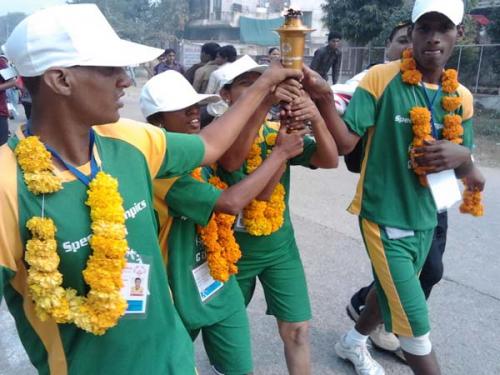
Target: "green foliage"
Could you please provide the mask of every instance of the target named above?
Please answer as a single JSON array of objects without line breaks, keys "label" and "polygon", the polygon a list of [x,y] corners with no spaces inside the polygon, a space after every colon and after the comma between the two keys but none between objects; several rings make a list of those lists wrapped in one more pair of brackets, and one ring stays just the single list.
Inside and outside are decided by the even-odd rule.
[{"label": "green foliage", "polygon": [[71,0],[70,3],[87,3],[91,2],[97,4],[113,27],[122,38],[133,41],[163,48],[168,45],[167,41],[177,37],[181,37],[189,16],[189,2],[186,0],[155,0],[157,1],[143,0]]},{"label": "green foliage", "polygon": [[498,8],[494,8],[488,16],[489,19],[493,21],[489,24],[487,28],[487,32],[490,37],[492,42],[495,43],[500,43],[500,8],[496,7]]},{"label": "green foliage", "polygon": [[408,18],[409,13],[403,16],[402,8],[405,4],[405,0],[374,0],[370,1],[356,0],[329,0],[322,6],[326,15],[323,19],[324,24],[331,30],[341,31],[344,38],[358,45],[365,45],[385,32],[387,28],[391,28],[390,23],[393,16],[398,12],[400,20]]}]

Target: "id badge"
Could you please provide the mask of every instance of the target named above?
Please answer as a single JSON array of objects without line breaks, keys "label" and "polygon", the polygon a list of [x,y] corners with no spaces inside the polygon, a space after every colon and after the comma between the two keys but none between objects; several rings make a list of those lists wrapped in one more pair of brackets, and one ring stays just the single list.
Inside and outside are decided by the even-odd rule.
[{"label": "id badge", "polygon": [[123,285],[121,292],[127,303],[126,315],[135,316],[145,315],[147,311],[147,302],[149,294],[149,279],[150,265],[146,263],[135,263],[127,262],[122,274]]},{"label": "id badge", "polygon": [[204,302],[216,293],[220,289],[223,287],[224,283],[213,279],[210,273],[209,267],[207,262],[204,263],[197,267],[192,270],[193,275],[198,291],[200,297],[202,302]]},{"label": "id badge", "polygon": [[243,212],[240,212],[237,217],[235,221],[234,227],[234,231],[247,233],[245,232],[247,232],[246,228],[244,224],[243,216]]}]

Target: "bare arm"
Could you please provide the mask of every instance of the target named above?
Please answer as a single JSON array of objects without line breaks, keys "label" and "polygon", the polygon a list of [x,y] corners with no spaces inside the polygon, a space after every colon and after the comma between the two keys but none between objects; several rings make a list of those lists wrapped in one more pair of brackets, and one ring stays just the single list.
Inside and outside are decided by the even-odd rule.
[{"label": "bare arm", "polygon": [[0,91],[4,91],[8,89],[16,86],[16,81],[15,79],[11,79],[2,83],[0,83]]},{"label": "bare arm", "polygon": [[[230,108],[225,114],[214,121],[200,132],[205,144],[206,151],[203,166],[218,160],[225,153],[221,164],[227,171],[234,171],[242,165],[247,155],[258,129],[262,123],[272,103],[263,101],[270,95],[272,88],[288,78],[300,78],[300,72],[273,66],[266,71]],[[281,100],[289,100],[293,99],[286,94],[284,89],[280,86],[273,93]],[[295,86],[298,84],[290,84]],[[232,148],[226,153],[230,147]]]},{"label": "bare arm", "polygon": [[215,211],[222,212],[234,215],[238,214],[250,201],[256,197],[261,200],[257,195],[268,188],[271,179],[272,182],[279,174],[278,183],[287,160],[299,154],[303,151],[303,135],[298,133],[292,134],[287,134],[285,128],[282,132],[280,129],[280,136],[274,149],[270,156],[252,173],[240,182],[228,188],[222,193],[215,206]]},{"label": "bare arm", "polygon": [[336,168],[338,165],[338,152],[336,144],[315,104],[308,95],[304,91],[303,95],[292,103],[292,119],[297,122],[311,121],[317,147],[316,150],[311,159],[311,164],[320,168]]},{"label": "bare arm", "polygon": [[360,138],[360,136],[350,131],[336,110],[332,91],[328,83],[317,73],[304,66],[304,80],[302,81],[304,88],[316,103],[319,111],[336,143],[339,155],[344,155],[349,153],[354,149]]}]

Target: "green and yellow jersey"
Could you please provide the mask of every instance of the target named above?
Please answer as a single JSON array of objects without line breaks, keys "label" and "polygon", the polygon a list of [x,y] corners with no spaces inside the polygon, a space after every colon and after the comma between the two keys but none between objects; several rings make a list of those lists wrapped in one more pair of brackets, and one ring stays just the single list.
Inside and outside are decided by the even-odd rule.
[{"label": "green and yellow jersey", "polygon": [[[421,185],[409,162],[409,147],[413,138],[412,126],[409,113],[414,106],[426,107],[426,98],[422,87],[407,85],[402,80],[400,70],[400,60],[391,63],[378,65],[370,69],[355,92],[344,116],[344,120],[351,130],[360,136],[366,136],[365,149],[361,172],[355,196],[349,208],[350,212],[381,225],[410,230],[425,230],[434,228],[437,224],[436,219],[436,209],[429,188]],[[462,99],[462,105],[457,114],[462,115],[464,128],[463,143],[466,147],[472,147],[473,141],[472,119],[473,113],[473,99],[471,94],[464,86],[460,86],[457,93]],[[443,126],[444,111],[441,105],[441,96],[437,85],[426,84],[426,89],[431,99],[438,92],[433,107],[434,120],[439,133]]]},{"label": "green and yellow jersey", "polygon": [[[166,243],[164,239],[160,243],[162,249],[167,249],[167,265],[169,282],[175,305],[186,327],[190,331],[215,324],[232,315],[244,306],[243,295],[233,275],[225,284],[214,280],[208,275],[208,270],[206,250],[196,231],[196,225],[206,226],[211,218],[217,201],[223,191],[210,184],[199,181],[188,174],[173,181],[160,179],[155,180],[155,194],[163,194],[164,199],[162,205],[156,204],[156,210],[164,213],[168,206],[168,213],[173,219]],[[202,177],[207,181],[214,174],[211,168],[206,167],[202,169]]]},{"label": "green and yellow jersey", "polygon": [[[285,202],[286,208],[284,214],[284,223],[280,229],[268,236],[254,236],[249,234],[242,228],[236,228],[235,237],[241,248],[243,253],[243,259],[246,252],[251,252],[253,253],[261,251],[264,257],[272,250],[282,249],[287,250],[287,246],[293,238],[294,232],[290,217],[289,205],[290,187],[290,166],[295,165],[299,165],[311,167],[310,161],[316,150],[316,144],[313,138],[306,136],[304,139],[304,150],[302,154],[289,160],[280,182],[285,187]],[[271,122],[266,122],[260,129],[258,134],[261,150],[261,156],[264,161],[273,148],[266,144],[266,137],[271,134],[277,134],[279,130],[279,123]],[[234,185],[246,177],[246,161],[240,169],[234,172],[227,172],[222,168],[218,168],[217,174],[229,185]]]},{"label": "green and yellow jersey", "polygon": [[[101,337],[88,333],[71,324],[57,324],[51,319],[43,322],[35,315],[33,302],[29,295],[26,281],[27,267],[24,258],[25,245],[30,236],[26,228],[27,219],[41,214],[43,203],[45,215],[53,219],[57,227],[58,254],[60,258],[59,271],[64,275],[63,286],[76,289],[81,296],[89,291],[81,275],[91,251],[89,247],[90,228],[89,207],[85,205],[88,188],[67,171],[56,170],[63,180],[63,190],[46,196],[44,200],[28,191],[14,154],[15,147],[23,136],[21,131],[0,149],[0,262],[0,290],[16,322],[19,335],[31,361],[40,374],[83,374],[194,374],[194,359],[191,341],[175,309],[169,292],[167,278],[158,243],[158,219],[154,213],[152,179],[159,177],[171,177],[186,173],[199,165],[204,157],[204,144],[199,137],[167,133],[152,126],[122,119],[117,123],[95,127],[96,139],[93,152],[101,169],[119,180],[119,191],[124,201],[128,243],[127,262],[149,264],[146,310],[143,314],[127,314]],[[77,168],[87,175],[90,171],[90,163]]]}]

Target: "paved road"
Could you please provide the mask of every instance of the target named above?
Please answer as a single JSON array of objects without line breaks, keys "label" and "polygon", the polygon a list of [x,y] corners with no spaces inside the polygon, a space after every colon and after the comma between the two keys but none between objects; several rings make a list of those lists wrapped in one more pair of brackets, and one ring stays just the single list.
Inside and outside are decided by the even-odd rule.
[{"label": "paved road", "polygon": [[[486,214],[481,220],[459,214],[456,207],[450,211],[448,244],[445,256],[445,278],[435,289],[430,299],[430,307],[433,330],[431,336],[445,375],[483,375],[500,374],[500,314],[500,254],[499,250],[500,230],[500,169],[483,168],[488,181],[485,195]],[[344,211],[355,187],[356,177],[342,167],[337,170],[311,171],[299,167],[293,170],[291,208],[298,242],[306,269],[314,316],[311,325],[313,374],[354,374],[352,367],[336,357],[332,346],[352,324],[345,314],[345,306],[351,294],[371,279],[370,270],[358,230],[356,218]],[[255,374],[270,375],[286,374],[286,368],[274,318],[265,315],[265,305],[260,288],[249,307],[254,346]],[[23,374],[35,374],[17,339],[12,321],[3,303],[0,312],[0,375]],[[382,363],[387,373],[400,375],[411,374],[408,368],[388,355],[374,351],[374,357]],[[211,374],[200,340],[196,344],[200,375]],[[137,108],[129,104],[124,113],[129,117],[140,119]],[[133,90],[128,99],[132,104],[137,97],[137,90]]]}]

